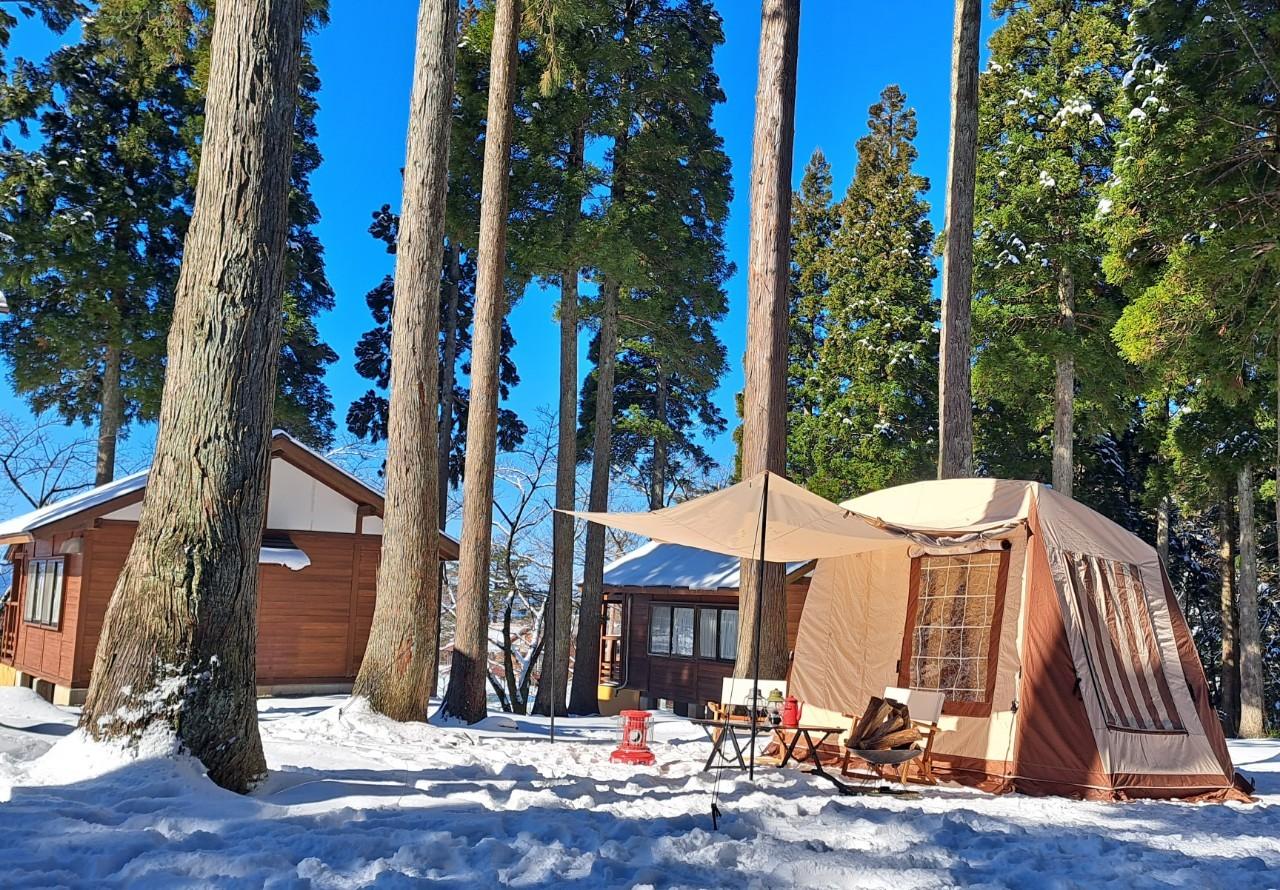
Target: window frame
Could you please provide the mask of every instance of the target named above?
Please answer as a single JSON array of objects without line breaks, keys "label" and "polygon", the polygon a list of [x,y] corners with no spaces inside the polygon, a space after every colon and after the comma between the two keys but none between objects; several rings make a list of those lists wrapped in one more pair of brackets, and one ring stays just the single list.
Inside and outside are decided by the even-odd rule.
[{"label": "window frame", "polygon": [[[646,634],[646,653],[651,657],[724,664],[736,661],[736,651],[732,658],[720,658],[720,642],[722,623],[721,615],[725,612],[739,612],[738,606],[730,604],[662,601],[650,601],[649,606],[649,619]],[[692,650],[689,654],[681,654],[674,651],[676,622],[674,613],[678,609],[693,610],[693,626],[694,634]],[[668,645],[666,651],[654,651],[654,612],[665,608],[669,613]],[[702,616],[704,612],[716,612],[715,656],[705,656],[701,654],[703,645]]]},{"label": "window frame", "polygon": [[[27,558],[24,568],[24,582],[22,615],[24,624],[51,630],[60,630],[66,578],[66,561],[64,557]],[[54,574],[54,581],[47,601],[43,598],[43,593],[35,589],[37,581],[44,587],[44,580],[52,570]]]},{"label": "window frame", "polygon": [[911,689],[911,671],[912,649],[919,611],[922,563],[925,558],[971,558],[998,552],[999,558],[988,644],[985,693],[983,701],[964,701],[944,699],[943,714],[957,716],[988,717],[992,709],[999,657],[999,645],[1005,608],[1012,543],[1004,541],[999,551],[985,550],[972,553],[940,554],[925,554],[911,558],[909,591],[898,672],[898,686]]}]

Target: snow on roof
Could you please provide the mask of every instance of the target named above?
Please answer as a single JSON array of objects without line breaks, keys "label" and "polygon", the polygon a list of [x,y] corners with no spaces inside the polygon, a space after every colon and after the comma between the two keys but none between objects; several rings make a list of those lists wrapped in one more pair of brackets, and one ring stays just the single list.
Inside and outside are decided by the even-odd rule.
[{"label": "snow on roof", "polygon": [[[604,585],[609,586],[659,587],[684,588],[699,590],[737,589],[739,585],[740,560],[736,557],[707,551],[682,545],[652,541],[618,558],[604,568]],[[788,574],[803,566],[803,562],[787,564]]]},{"label": "snow on roof", "polygon": [[[116,498],[146,488],[149,467],[106,484],[68,497],[57,502],[19,516],[0,522],[0,538],[29,533],[38,528],[104,504]],[[308,452],[357,484],[381,497],[385,495],[381,489],[358,477],[314,449],[308,446],[283,430],[272,431],[272,439],[285,439],[294,445]],[[441,536],[457,544],[456,540],[446,534],[441,530]]]},{"label": "snow on roof", "polygon": [[98,487],[76,494],[57,502],[0,523],[0,537],[23,534],[48,524],[103,504],[123,495],[135,492],[145,487],[149,472],[148,468]]}]

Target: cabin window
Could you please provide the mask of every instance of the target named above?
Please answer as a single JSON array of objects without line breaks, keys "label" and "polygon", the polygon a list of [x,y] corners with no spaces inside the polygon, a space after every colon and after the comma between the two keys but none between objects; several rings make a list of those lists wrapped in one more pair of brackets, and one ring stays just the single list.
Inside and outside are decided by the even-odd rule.
[{"label": "cabin window", "polygon": [[719,656],[721,660],[732,661],[736,659],[738,630],[738,612],[735,608],[718,610],[719,626]]},{"label": "cabin window", "polygon": [[736,656],[738,617],[736,609],[700,606],[651,605],[650,610],[649,639],[649,654],[661,656],[694,657],[703,660],[734,660]]},{"label": "cabin window", "polygon": [[27,585],[24,618],[26,622],[55,628],[59,625],[62,597],[64,561],[58,557],[53,559],[33,559],[28,561],[26,573]]},{"label": "cabin window", "polygon": [[944,692],[950,713],[978,715],[989,712],[995,677],[994,655],[1009,551],[1001,550],[951,556],[924,556],[913,559],[912,582],[899,680],[902,686]]},{"label": "cabin window", "polygon": [[622,614],[623,608],[621,603],[612,602],[605,604],[604,622],[605,626],[604,635],[608,637],[620,637],[622,634]]}]

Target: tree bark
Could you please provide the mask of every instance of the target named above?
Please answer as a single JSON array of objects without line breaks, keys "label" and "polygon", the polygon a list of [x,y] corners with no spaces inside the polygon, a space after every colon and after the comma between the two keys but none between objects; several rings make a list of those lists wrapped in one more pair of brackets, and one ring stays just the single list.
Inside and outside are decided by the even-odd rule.
[{"label": "tree bark", "polygon": [[450,459],[452,448],[458,342],[458,324],[461,273],[459,251],[454,240],[450,238],[445,248],[445,258],[447,262],[448,299],[445,316],[440,325],[445,337],[441,367],[439,433],[439,523],[442,528],[447,518],[450,483]]},{"label": "tree bark", "polygon": [[[605,538],[604,526],[589,522],[585,541],[584,568],[574,658],[575,665],[568,707],[569,713],[582,715],[598,713],[599,656]],[[619,332],[619,283],[606,279],[601,286],[602,308],[597,370],[592,465],[588,510],[603,511],[608,509],[614,388]]]},{"label": "tree bark", "polygon": [[472,368],[456,615],[456,627],[450,679],[441,710],[442,715],[474,724],[487,715],[486,696],[492,520],[502,322],[506,306],[506,247],[509,180],[520,7],[519,0],[498,0],[491,54],[491,70],[481,198],[478,266],[471,364]]},{"label": "tree bark", "polygon": [[[748,325],[744,372],[742,447],[742,476],[747,477],[766,471],[785,472],[787,396],[786,392],[791,184],[800,0],[763,0],[751,181],[751,208],[748,261]],[[744,677],[752,674],[757,597],[763,598],[760,655],[761,676],[784,677],[787,665],[786,604],[783,565],[768,562],[761,589],[755,561],[741,561],[740,618],[735,676]]]},{"label": "tree bark", "polygon": [[118,344],[107,345],[104,359],[96,459],[95,485],[100,486],[112,481],[114,477],[119,432],[123,418],[123,401],[121,383],[122,350]]},{"label": "tree bark", "polygon": [[981,0],[956,0],[953,38],[950,151],[945,215],[939,380],[939,478],[969,477],[973,471],[973,436],[970,365],[974,211],[978,114],[978,73]]},{"label": "tree bark", "polygon": [[[1055,400],[1052,475],[1052,484],[1055,490],[1068,497],[1072,497],[1074,472],[1073,452],[1074,436],[1073,430],[1075,381],[1075,360],[1071,345],[1060,346],[1055,362]],[[1063,269],[1059,276],[1059,328],[1068,344],[1074,336],[1075,288],[1071,270]]]},{"label": "tree bark", "polygon": [[1258,588],[1257,537],[1254,503],[1253,467],[1247,463],[1238,473],[1238,513],[1240,568],[1237,601],[1240,687],[1239,691],[1240,705],[1239,736],[1246,738],[1258,738],[1264,736],[1265,722],[1265,701],[1257,594]]},{"label": "tree bark", "polygon": [[1170,542],[1170,521],[1171,499],[1166,493],[1160,497],[1157,507],[1156,549],[1162,565],[1168,570],[1168,566]]},{"label": "tree bark", "polygon": [[375,710],[396,720],[425,720],[436,668],[440,594],[438,465],[439,281],[442,259],[448,160],[457,37],[457,5],[423,1],[420,6],[394,285],[384,521],[375,606],[370,636],[352,693],[366,698]]},{"label": "tree bark", "polygon": [[[650,510],[657,510],[665,507],[668,456],[666,435],[655,436],[650,480],[649,503]],[[665,432],[668,428],[668,411],[669,383],[666,373],[659,360],[656,371],[656,380],[655,419]]]},{"label": "tree bark", "polygon": [[[534,703],[535,714],[551,715],[553,699],[557,714],[564,713],[568,690],[575,538],[573,518],[557,512],[553,517],[553,561],[550,594],[551,608],[547,626],[554,639],[543,649],[543,662]],[[555,504],[557,510],[572,510],[576,505],[579,298],[579,270],[576,257],[561,274],[561,289],[559,313],[560,348],[558,394],[558,427]],[[570,176],[575,178],[585,165],[585,128],[579,127],[574,133],[568,161]],[[581,209],[581,195],[575,192],[569,203],[565,240],[571,255]]]},{"label": "tree bark", "polygon": [[1222,628],[1219,708],[1224,718],[1224,730],[1228,736],[1235,736],[1239,723],[1239,677],[1234,580],[1235,564],[1235,551],[1232,532],[1232,505],[1230,496],[1225,494],[1220,506],[1219,527],[1221,581],[1220,610]]},{"label": "tree bark", "polygon": [[293,126],[305,8],[304,0],[223,0],[218,5],[211,38],[202,159],[176,294],[154,461],[136,535],[108,606],[80,726],[95,739],[125,739],[134,746],[145,732],[161,729],[173,733],[186,751],[202,761],[214,783],[233,790],[247,791],[266,771],[257,722],[255,661],[258,567],[270,462],[270,429],[280,346]]}]

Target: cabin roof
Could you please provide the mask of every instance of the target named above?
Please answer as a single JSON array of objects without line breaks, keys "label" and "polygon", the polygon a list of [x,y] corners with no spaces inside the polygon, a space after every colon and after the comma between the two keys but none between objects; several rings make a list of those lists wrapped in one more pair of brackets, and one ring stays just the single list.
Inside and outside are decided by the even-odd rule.
[{"label": "cabin roof", "polygon": [[[22,515],[0,522],[0,545],[29,541],[38,534],[47,535],[68,527],[76,527],[143,499],[150,467]],[[383,492],[339,466],[334,462],[282,430],[272,432],[272,457],[282,459],[327,485],[350,500],[381,515],[383,505]],[[458,542],[441,531],[442,551],[451,558],[457,559]]]},{"label": "cabin roof", "polygon": [[[652,541],[623,555],[604,568],[604,587],[637,587],[682,588],[697,590],[737,589],[739,585],[740,558],[707,551],[683,545]],[[789,577],[808,566],[808,562],[787,563],[786,571]]]}]

